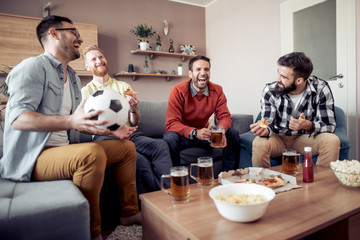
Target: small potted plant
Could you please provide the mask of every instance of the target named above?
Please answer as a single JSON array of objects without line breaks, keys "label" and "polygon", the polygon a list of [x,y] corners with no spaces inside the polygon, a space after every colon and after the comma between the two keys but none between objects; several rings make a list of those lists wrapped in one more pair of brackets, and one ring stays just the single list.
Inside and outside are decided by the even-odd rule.
[{"label": "small potted plant", "polygon": [[161,39],[159,34],[156,40],[156,51],[161,51]]},{"label": "small potted plant", "polygon": [[153,36],[156,32],[157,31],[153,31],[152,26],[149,27],[145,24],[139,24],[129,31],[132,33],[136,36],[140,38],[140,50],[146,50],[150,47],[149,46],[148,42],[146,42],[146,39]]}]

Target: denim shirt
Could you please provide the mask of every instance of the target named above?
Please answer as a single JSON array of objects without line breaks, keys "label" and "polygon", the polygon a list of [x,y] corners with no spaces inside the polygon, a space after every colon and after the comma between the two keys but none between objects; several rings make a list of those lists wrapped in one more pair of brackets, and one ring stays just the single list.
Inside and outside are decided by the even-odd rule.
[{"label": "denim shirt", "polygon": [[[0,174],[4,178],[22,181],[30,181],[32,171],[38,157],[50,136],[51,132],[43,132],[14,130],[10,125],[23,113],[29,111],[37,112],[48,115],[59,115],[61,111],[64,87],[64,78],[63,65],[57,59],[47,52],[44,54],[26,59],[12,69],[6,79],[10,96],[7,104],[4,131],[4,140],[3,156],[0,162]],[[72,105],[71,112],[72,114],[81,101],[81,84],[79,78],[71,67],[67,65],[67,70],[69,78]],[[69,143],[79,142],[80,138],[79,132],[74,130],[68,130]]]}]

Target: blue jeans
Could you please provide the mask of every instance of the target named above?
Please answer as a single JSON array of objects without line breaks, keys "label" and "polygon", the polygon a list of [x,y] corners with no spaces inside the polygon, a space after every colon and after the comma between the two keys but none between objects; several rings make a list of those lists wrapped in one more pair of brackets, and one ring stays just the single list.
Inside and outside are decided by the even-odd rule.
[{"label": "blue jeans", "polygon": [[[206,148],[211,149],[209,141],[196,139],[191,140],[174,132],[165,132],[163,136],[163,140],[168,144],[170,151],[174,167],[180,165],[180,152],[185,149],[195,147]],[[227,142],[227,146],[223,150],[223,160],[222,167],[224,171],[232,170],[237,168],[239,160],[239,153],[240,147],[239,142],[240,142],[238,130],[231,128],[225,134]]]},{"label": "blue jeans", "polygon": [[[170,174],[170,169],[172,165],[170,153],[168,146],[162,139],[156,139],[145,136],[140,132],[135,132],[130,139],[135,145],[137,154],[136,169],[137,190],[139,194],[153,191],[160,190],[161,175]],[[93,141],[116,139],[115,137],[111,136],[95,136]],[[166,188],[170,187],[167,180],[165,183]]]}]

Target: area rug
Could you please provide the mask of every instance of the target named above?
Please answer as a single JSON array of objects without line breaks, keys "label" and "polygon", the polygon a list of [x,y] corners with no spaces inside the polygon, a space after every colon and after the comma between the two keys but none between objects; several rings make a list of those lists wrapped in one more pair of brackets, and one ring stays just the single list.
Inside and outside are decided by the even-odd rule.
[{"label": "area rug", "polygon": [[124,226],[120,225],[105,239],[108,240],[141,240],[142,238],[142,226],[138,225]]}]

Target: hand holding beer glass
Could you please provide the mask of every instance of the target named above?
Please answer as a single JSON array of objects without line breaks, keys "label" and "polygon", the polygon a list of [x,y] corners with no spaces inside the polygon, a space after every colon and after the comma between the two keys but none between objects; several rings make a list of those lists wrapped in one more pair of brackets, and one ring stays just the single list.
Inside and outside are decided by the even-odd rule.
[{"label": "hand holding beer glass", "polygon": [[225,133],[224,129],[216,125],[210,127],[211,132],[210,141],[210,146],[216,148],[222,148],[226,147],[226,140]]},{"label": "hand holding beer glass", "polygon": [[297,173],[297,168],[300,158],[300,154],[297,153],[296,150],[292,149],[285,149],[284,151],[283,149],[282,160],[282,170],[287,174],[296,175]]},{"label": "hand holding beer glass", "polygon": [[[213,159],[210,157],[200,157],[197,159],[197,163],[194,163],[190,164],[190,175],[198,184],[198,186],[203,187],[212,187],[214,184],[214,180],[213,163]],[[198,172],[197,177],[196,177],[192,175],[193,170],[192,172],[194,166],[197,166],[198,169],[197,174]]]},{"label": "hand holding beer glass", "polygon": [[[170,170],[170,175],[162,175],[161,178],[161,190],[169,194],[172,198],[173,203],[186,203],[190,201],[190,190],[189,181],[188,168],[185,166],[175,166],[177,167],[172,167]],[[164,188],[164,179],[166,178],[170,178],[170,192],[169,190]]]}]

